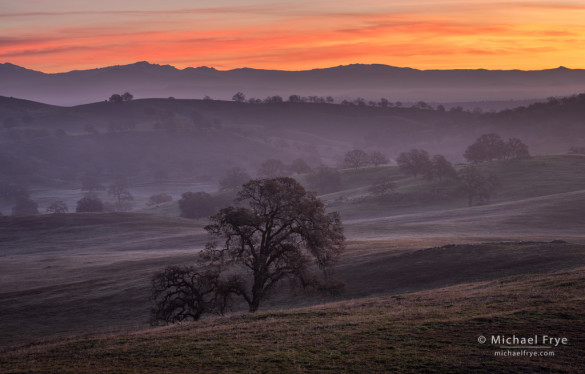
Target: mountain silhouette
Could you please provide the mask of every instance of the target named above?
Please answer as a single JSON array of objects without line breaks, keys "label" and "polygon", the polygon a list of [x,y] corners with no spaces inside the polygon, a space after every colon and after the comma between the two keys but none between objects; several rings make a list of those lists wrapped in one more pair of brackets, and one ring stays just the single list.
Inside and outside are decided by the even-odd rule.
[{"label": "mountain silhouette", "polygon": [[119,65],[87,70],[78,70],[62,73],[47,74],[8,63],[0,64],[0,95],[21,98],[59,105],[73,105],[106,100],[113,93],[131,92],[137,98],[159,97],[200,98],[207,96],[216,99],[230,100],[234,93],[241,91],[248,97],[264,98],[273,95],[280,95],[286,99],[289,95],[296,94],[304,96],[334,96],[338,101],[362,97],[368,100],[378,100],[383,97],[393,101],[411,101],[450,102],[535,99],[581,92],[585,86],[585,70],[560,67],[553,69],[528,71],[516,70],[421,70],[376,64],[371,65],[355,64],[329,68],[298,71],[267,70],[244,68],[222,71],[207,67],[178,69],[170,65],[158,65],[143,61],[127,65]]}]

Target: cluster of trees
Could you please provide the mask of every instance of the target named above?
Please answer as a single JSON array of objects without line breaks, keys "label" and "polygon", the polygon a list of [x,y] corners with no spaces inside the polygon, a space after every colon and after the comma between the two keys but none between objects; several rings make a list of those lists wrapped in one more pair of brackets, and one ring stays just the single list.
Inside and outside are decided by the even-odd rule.
[{"label": "cluster of trees", "polygon": [[104,212],[104,205],[103,201],[99,198],[97,194],[93,193],[87,193],[84,197],[77,201],[76,208],[76,212],[80,213],[81,212]]},{"label": "cluster of trees", "polygon": [[[15,184],[4,184],[0,183],[0,200],[8,202],[12,202],[15,204],[12,208],[12,216],[34,215],[39,214],[38,204],[33,200],[31,198],[28,189],[21,185]],[[53,201],[47,208],[45,212],[55,214],[68,212],[68,207],[66,203],[60,200]]]},{"label": "cluster of trees", "polygon": [[[287,101],[293,103],[302,103],[333,104],[335,103],[335,99],[331,96],[303,96],[295,94],[289,96],[287,100],[286,100],[280,95],[269,96],[263,100],[256,98],[246,98],[246,95],[242,92],[238,92],[232,96],[232,100],[236,102],[253,104],[272,103],[281,103]],[[341,105],[350,106],[364,106],[388,108],[401,108],[405,105],[400,101],[392,102],[386,98],[382,98],[378,101],[372,100],[367,100],[361,97],[359,97],[352,100],[345,99],[340,102]],[[409,107],[414,109],[435,110],[444,112],[446,108],[442,105],[439,105],[435,108],[429,104],[423,101],[415,102]],[[460,106],[456,108],[452,109],[452,111],[464,111]],[[210,96],[206,96],[204,99],[210,100]]]},{"label": "cluster of trees", "polygon": [[527,120],[544,116],[551,116],[569,118],[578,118],[583,116],[583,109],[585,102],[585,93],[584,93],[561,97],[549,97],[546,102],[539,102],[531,104],[527,106],[520,106],[512,109],[508,109],[495,113],[489,114],[491,117],[500,118],[513,121],[520,117]]},{"label": "cluster of trees", "polygon": [[108,100],[108,102],[117,103],[130,101],[133,99],[133,95],[131,93],[127,92],[126,92],[122,94],[112,94]]},{"label": "cluster of trees", "polygon": [[101,200],[97,192],[106,190],[104,186],[101,184],[98,176],[94,174],[87,174],[82,180],[82,191],[86,191],[84,197],[77,201],[76,212],[92,212],[115,211],[127,211],[131,209],[134,198],[128,189],[127,184],[124,180],[120,180],[111,185],[107,189],[107,194],[113,198],[113,202],[105,202]]},{"label": "cluster of trees", "polygon": [[396,161],[401,171],[408,175],[412,175],[415,177],[421,175],[430,180],[437,179],[441,181],[447,178],[456,178],[457,173],[451,162],[450,162],[442,155],[434,155],[431,159],[427,151],[420,149],[413,149],[409,151],[400,153]]},{"label": "cluster of trees", "polygon": [[[238,92],[232,96],[232,100],[236,102],[243,103],[255,104],[268,103],[280,103],[285,102],[285,98],[284,100],[280,95],[269,96],[263,100],[262,99],[252,98],[246,99],[246,95],[242,92]],[[334,98],[330,96],[325,97],[315,96],[310,96],[290,95],[287,102],[300,103],[334,103]]]},{"label": "cluster of trees", "polygon": [[491,197],[500,185],[499,179],[494,175],[487,176],[481,173],[474,165],[463,168],[458,174],[459,186],[459,190],[466,196],[470,207],[475,204],[478,205],[489,203]]},{"label": "cluster of trees", "polygon": [[528,147],[520,140],[516,138],[511,138],[505,141],[496,133],[490,133],[488,134],[484,134],[477,138],[475,142],[468,147],[464,152],[464,156],[466,160],[472,163],[478,163],[495,160],[514,160],[530,158]]},{"label": "cluster of trees", "polygon": [[343,164],[347,167],[356,169],[360,167],[370,166],[372,165],[376,167],[383,164],[388,164],[389,160],[383,153],[376,151],[369,153],[369,154],[364,151],[360,149],[354,149],[354,150],[347,152],[344,157]]},{"label": "cluster of trees", "polygon": [[[239,298],[247,304],[250,312],[256,312],[263,301],[284,281],[289,281],[293,286],[308,290],[338,293],[343,287],[342,283],[330,280],[331,269],[344,249],[343,228],[338,213],[325,213],[324,204],[291,177],[253,180],[243,185],[236,198],[237,205],[224,208],[210,218],[210,224],[204,228],[217,240],[209,243],[200,255],[198,267],[168,267],[154,276],[152,280],[152,324],[169,323],[187,320],[198,320],[203,313],[214,313],[221,314],[228,309],[234,298]],[[321,277],[313,272],[314,264],[326,277]]]},{"label": "cluster of trees", "polygon": [[[430,180],[437,179],[441,181],[448,179],[457,180],[458,190],[467,197],[469,207],[475,204],[485,204],[500,186],[500,182],[495,175],[485,175],[472,165],[465,167],[458,172],[448,160],[442,155],[436,155],[431,158],[426,150],[414,149],[410,151],[401,153],[397,159],[398,166],[404,173],[415,177],[421,175]],[[491,133],[482,135],[465,150],[464,157],[473,164],[494,160],[516,160],[530,157],[528,147],[520,140],[514,137],[505,142],[498,134]],[[371,187],[371,193],[378,194],[390,190],[392,186],[388,180],[387,189],[383,188],[384,184],[379,183]]]}]

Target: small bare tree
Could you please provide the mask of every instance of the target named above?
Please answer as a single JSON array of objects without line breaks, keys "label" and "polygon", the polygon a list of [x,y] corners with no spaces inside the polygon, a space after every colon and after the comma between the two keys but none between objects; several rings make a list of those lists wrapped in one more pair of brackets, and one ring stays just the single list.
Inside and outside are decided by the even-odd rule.
[{"label": "small bare tree", "polygon": [[114,205],[114,209],[117,211],[128,211],[131,207],[131,203],[134,199],[131,193],[129,192],[124,183],[118,183],[109,186],[108,191],[108,195],[114,196],[115,200]]},{"label": "small bare tree", "polygon": [[360,167],[366,166],[370,164],[370,158],[367,153],[360,149],[356,149],[346,153],[344,157],[344,165],[352,168],[356,169]]},{"label": "small bare tree", "polygon": [[55,202],[51,203],[47,209],[47,212],[53,214],[66,213],[68,212],[68,208],[66,203],[62,201],[53,201]]},{"label": "small bare tree", "polygon": [[478,204],[483,204],[488,203],[491,197],[499,186],[500,188],[500,183],[498,179],[495,175],[485,176],[474,166],[468,166],[461,170],[459,174],[460,190],[464,193],[467,198],[469,208],[475,203]]},{"label": "small bare tree", "polygon": [[198,270],[191,266],[187,267],[169,266],[152,278],[152,292],[151,296],[154,306],[151,311],[151,324],[166,323],[171,323],[190,320],[198,320],[203,313],[224,313],[228,294],[222,293],[223,287],[220,287],[219,272],[214,270]]}]

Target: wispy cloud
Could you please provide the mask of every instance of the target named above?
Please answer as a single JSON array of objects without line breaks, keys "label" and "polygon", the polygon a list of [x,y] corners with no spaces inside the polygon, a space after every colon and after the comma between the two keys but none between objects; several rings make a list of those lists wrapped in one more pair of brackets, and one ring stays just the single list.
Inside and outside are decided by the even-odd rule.
[{"label": "wispy cloud", "polygon": [[547,1],[498,1],[490,2],[447,0],[426,0],[422,2],[391,1],[373,1],[359,6],[346,0],[317,2],[302,1],[284,6],[276,2],[242,3],[225,0],[216,6],[202,7],[184,6],[175,8],[150,1],[140,9],[122,3],[117,9],[96,7],[86,9],[82,6],[50,10],[40,7],[33,11],[22,11],[23,7],[13,7],[0,13],[0,58],[25,66],[40,69],[62,63],[62,70],[100,66],[142,60],[164,63],[177,63],[182,67],[201,64],[231,68],[245,66],[288,69],[317,67],[355,62],[384,63],[426,68],[438,67],[460,67],[467,63],[471,67],[505,66],[523,68],[523,64],[570,65],[568,61],[554,61],[561,58],[585,62],[585,51],[575,46],[585,38],[585,27],[575,15],[585,8],[585,3],[567,1],[559,3]]}]

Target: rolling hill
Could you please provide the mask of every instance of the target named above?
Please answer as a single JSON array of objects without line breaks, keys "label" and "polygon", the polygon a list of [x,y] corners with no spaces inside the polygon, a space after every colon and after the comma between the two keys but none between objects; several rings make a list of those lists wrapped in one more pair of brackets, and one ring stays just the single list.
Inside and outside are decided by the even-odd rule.
[{"label": "rolling hill", "polygon": [[502,137],[517,137],[526,143],[533,154],[564,153],[572,146],[581,146],[585,141],[583,103],[585,96],[581,95],[546,104],[536,104],[511,111],[481,114],[457,110],[448,111],[413,108],[387,108],[364,106],[289,102],[254,104],[209,100],[146,99],[120,103],[101,102],[73,107],[58,107],[5,97],[0,99],[0,120],[4,125],[0,132],[0,177],[8,183],[69,187],[78,185],[85,174],[101,175],[106,183],[123,176],[135,184],[151,183],[162,172],[168,180],[215,181],[233,166],[243,167],[254,176],[261,162],[274,157],[286,163],[301,157],[314,166],[319,164],[338,165],[347,151],[360,147],[369,152],[377,150],[394,159],[401,152],[420,147],[434,154],[442,154],[452,161],[461,161],[463,152],[480,134],[497,131]]},{"label": "rolling hill", "polygon": [[[437,201],[401,203],[364,199],[368,187],[378,176],[389,173],[397,178],[398,191],[403,194],[416,194],[433,187],[433,182],[401,175],[395,166],[344,170],[339,190],[321,196],[330,210],[340,210],[349,242],[347,250],[337,268],[336,275],[347,284],[347,291],[337,298],[314,296],[275,296],[263,306],[267,309],[284,309],[350,298],[409,293],[471,282],[493,280],[512,275],[546,273],[585,266],[585,238],[583,234],[585,198],[582,169],[585,157],[577,155],[537,156],[514,163],[496,162],[481,165],[482,172],[496,173],[502,180],[502,187],[490,205],[467,207],[464,198],[455,196]],[[150,276],[167,265],[195,263],[198,252],[209,239],[202,228],[208,221],[140,213],[69,214],[14,217],[0,217],[0,275],[0,314],[6,317],[0,323],[3,334],[2,346],[91,332],[145,327],[148,319]],[[171,205],[149,211],[173,211]],[[554,172],[554,177],[542,177]]]},{"label": "rolling hill", "polygon": [[[585,285],[585,274],[583,268],[547,274],[515,276],[402,295],[346,301],[309,308],[207,319],[199,322],[129,333],[84,337],[52,342],[0,353],[0,365],[4,372],[46,373],[51,372],[119,373],[134,372],[157,372],[190,373],[194,371],[255,372],[295,371],[300,372],[371,372],[432,373],[555,372],[580,373],[585,365],[582,333],[585,328],[582,290]],[[484,344],[478,343],[478,338],[503,335],[507,336],[528,337],[547,335],[567,338],[567,343],[542,351],[546,356],[497,357],[507,350],[489,340]]]}]

